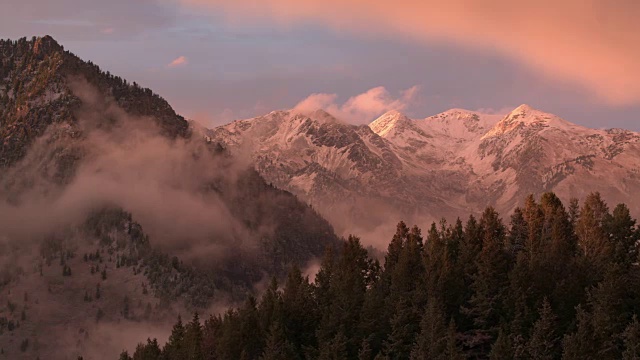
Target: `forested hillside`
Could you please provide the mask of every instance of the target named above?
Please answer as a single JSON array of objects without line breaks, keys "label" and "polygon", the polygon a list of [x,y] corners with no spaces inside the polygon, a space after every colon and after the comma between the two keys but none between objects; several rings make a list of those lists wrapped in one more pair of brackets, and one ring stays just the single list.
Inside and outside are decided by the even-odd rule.
[{"label": "forested hillside", "polygon": [[0,41],[0,305],[0,359],[65,359],[80,354],[96,359],[118,354],[128,340],[119,333],[142,327],[146,330],[183,309],[205,309],[218,302],[233,303],[244,298],[272,275],[284,276],[293,262],[305,264],[321,256],[325,247],[340,243],[330,224],[310,206],[266,182],[247,162],[230,155],[221,145],[193,133],[187,121],[156,93],[105,71],[65,50],[50,36]]},{"label": "forested hillside", "polygon": [[129,353],[123,352],[120,359],[391,359],[634,359],[640,358],[640,324],[636,316],[640,310],[640,273],[637,262],[640,233],[626,206],[621,204],[610,210],[598,193],[591,193],[581,205],[574,199],[566,208],[554,193],[545,193],[538,201],[531,196],[505,221],[493,208],[487,208],[478,220],[472,216],[463,222],[433,224],[425,233],[400,221],[382,262],[370,257],[357,237],[350,237],[338,252],[327,250],[316,278],[311,280],[294,267],[281,285],[275,279],[260,298],[249,298],[242,307],[207,317],[202,323],[197,314],[187,323],[178,320],[166,346],[150,339]]}]

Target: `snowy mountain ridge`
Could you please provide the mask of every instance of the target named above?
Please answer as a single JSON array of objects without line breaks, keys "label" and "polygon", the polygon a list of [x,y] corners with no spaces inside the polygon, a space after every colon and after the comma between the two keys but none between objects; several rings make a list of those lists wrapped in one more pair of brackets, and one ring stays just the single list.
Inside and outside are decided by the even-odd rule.
[{"label": "snowy mountain ridge", "polygon": [[[640,188],[640,134],[622,129],[596,130],[573,124],[555,115],[521,105],[504,116],[454,109],[422,119],[412,119],[397,111],[387,112],[368,125],[345,124],[324,111],[305,114],[294,111],[277,111],[253,119],[241,120],[210,130],[207,135],[223,143],[233,152],[241,152],[253,158],[257,170],[274,185],[290,191],[317,207],[339,228],[335,218],[349,218],[365,225],[396,217],[436,220],[442,216],[450,217],[479,212],[489,204],[506,213],[519,205],[517,201],[527,195],[554,191],[564,200],[574,197],[581,198],[591,191],[599,191],[612,205],[632,198]],[[639,205],[629,204],[633,212],[640,214]]]}]

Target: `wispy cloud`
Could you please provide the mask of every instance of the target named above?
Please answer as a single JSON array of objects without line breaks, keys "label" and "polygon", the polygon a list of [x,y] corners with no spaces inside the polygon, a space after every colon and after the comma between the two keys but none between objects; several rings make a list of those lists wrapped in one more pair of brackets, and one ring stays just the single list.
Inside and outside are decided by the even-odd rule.
[{"label": "wispy cloud", "polygon": [[380,86],[371,89],[361,94],[352,97],[342,104],[337,103],[338,94],[331,94],[321,93],[313,94],[300,102],[295,106],[295,110],[302,112],[311,112],[320,109],[324,110],[344,121],[352,123],[367,123],[371,121],[376,117],[390,110],[405,110],[414,100],[420,88],[415,86],[401,92],[399,97],[393,97],[385,87]]},{"label": "wispy cloud", "polygon": [[188,59],[184,56],[179,56],[179,57],[175,59],[167,65],[167,67],[172,68],[184,66],[188,64]]},{"label": "wispy cloud", "polygon": [[100,31],[102,34],[109,35],[114,33],[115,31],[116,30],[112,27],[107,27],[109,28],[105,28]]},{"label": "wispy cloud", "polygon": [[640,24],[636,18],[640,11],[640,2],[633,0],[523,0],[519,1],[505,0],[396,0],[372,0],[365,2],[361,0],[235,0],[175,0],[187,5],[212,9],[216,13],[223,10],[230,20],[238,22],[248,19],[252,21],[270,19],[285,26],[313,23],[324,24],[338,30],[346,29],[366,36],[404,36],[424,42],[446,41],[488,52],[498,52],[550,78],[580,85],[607,103],[615,105],[640,103],[640,69],[637,65],[640,61]]}]

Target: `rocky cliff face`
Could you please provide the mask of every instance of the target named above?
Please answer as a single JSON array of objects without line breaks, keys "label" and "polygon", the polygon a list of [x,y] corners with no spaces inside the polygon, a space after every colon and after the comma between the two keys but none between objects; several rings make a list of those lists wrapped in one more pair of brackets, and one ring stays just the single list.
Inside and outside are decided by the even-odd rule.
[{"label": "rocky cliff face", "polygon": [[[556,116],[522,105],[503,117],[456,109],[423,119],[413,120],[396,111],[386,113],[366,127],[345,124],[323,112],[301,114],[291,111],[274,112],[258,118],[238,121],[211,130],[209,136],[235,151],[248,153],[254,160],[258,171],[277,186],[293,192],[319,208],[337,224],[366,223],[363,219],[371,217],[370,225],[384,219],[403,217],[435,221],[441,216],[451,217],[480,212],[485,207],[491,205],[506,213],[513,209],[525,195],[554,191],[564,200],[574,197],[580,198],[592,191],[600,191],[611,204],[629,200],[640,188],[640,135],[630,131],[616,129],[604,130],[589,129],[568,122]],[[640,213],[640,206],[631,204],[634,213]]]}]

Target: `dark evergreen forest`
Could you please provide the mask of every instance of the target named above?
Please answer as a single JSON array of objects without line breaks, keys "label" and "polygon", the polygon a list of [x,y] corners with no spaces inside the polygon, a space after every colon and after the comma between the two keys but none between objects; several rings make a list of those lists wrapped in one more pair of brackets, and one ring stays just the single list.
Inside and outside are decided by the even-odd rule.
[{"label": "dark evergreen forest", "polygon": [[240,307],[201,321],[197,314],[185,324],[179,318],[166,345],[148,339],[130,354],[124,351],[119,359],[363,359],[640,359],[640,324],[636,316],[640,310],[640,283],[637,246],[640,232],[626,206],[621,204],[610,210],[598,193],[590,194],[581,205],[574,199],[566,208],[554,193],[545,193],[538,201],[532,195],[505,221],[490,207],[478,218],[471,216],[465,221],[433,223],[426,233],[400,221],[382,260],[372,258],[357,237],[351,236],[337,248],[328,248],[314,282],[303,276],[299,268],[293,267],[282,284],[274,279],[259,299],[251,297]]}]

